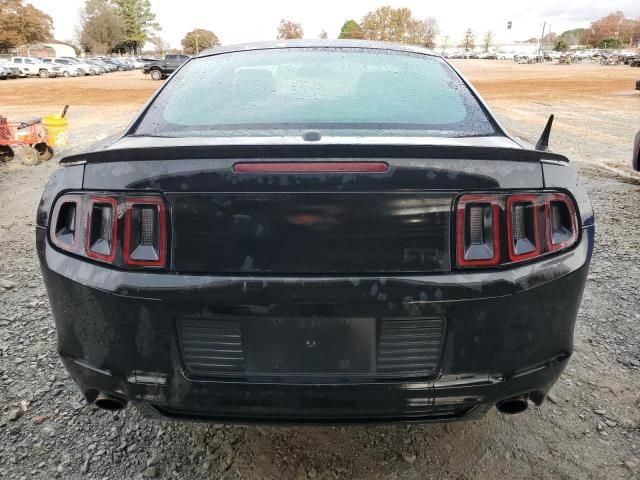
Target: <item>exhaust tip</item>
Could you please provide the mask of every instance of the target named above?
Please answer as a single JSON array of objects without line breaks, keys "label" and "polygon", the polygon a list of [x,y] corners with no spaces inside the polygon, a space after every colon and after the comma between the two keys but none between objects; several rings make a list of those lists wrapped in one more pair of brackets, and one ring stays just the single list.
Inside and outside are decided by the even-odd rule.
[{"label": "exhaust tip", "polygon": [[496,405],[497,410],[501,413],[511,415],[518,414],[522,413],[528,409],[528,400],[527,396],[519,396],[500,401]]},{"label": "exhaust tip", "polygon": [[96,406],[102,409],[110,411],[116,411],[121,410],[126,407],[126,400],[121,399],[102,392],[97,395],[97,396],[94,402]]}]

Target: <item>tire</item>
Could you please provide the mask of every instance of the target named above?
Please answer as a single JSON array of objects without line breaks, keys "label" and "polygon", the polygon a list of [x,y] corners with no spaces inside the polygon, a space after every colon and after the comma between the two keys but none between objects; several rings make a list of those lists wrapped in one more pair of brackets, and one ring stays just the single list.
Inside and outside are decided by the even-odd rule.
[{"label": "tire", "polygon": [[38,153],[40,161],[47,161],[51,159],[53,157],[54,153],[53,149],[45,143],[43,143],[45,142],[34,145],[34,147],[33,147]]},{"label": "tire", "polygon": [[39,69],[39,77],[42,78],[49,78],[50,76],[50,75],[49,71],[45,69],[41,69],[40,71]]},{"label": "tire", "polygon": [[162,80],[163,76],[161,71],[157,69],[153,69],[155,70],[151,70],[150,75],[152,79],[157,81]]},{"label": "tire", "polygon": [[11,161],[14,157],[15,155],[13,150],[11,147],[4,145],[0,145],[0,162],[7,162]]},{"label": "tire", "polygon": [[70,72],[68,71],[64,71],[62,75],[62,76],[66,78],[70,77]]},{"label": "tire", "polygon": [[32,166],[36,165],[40,163],[40,156],[38,152],[35,148],[28,146],[19,148],[18,155],[20,159],[22,164],[26,166]]}]

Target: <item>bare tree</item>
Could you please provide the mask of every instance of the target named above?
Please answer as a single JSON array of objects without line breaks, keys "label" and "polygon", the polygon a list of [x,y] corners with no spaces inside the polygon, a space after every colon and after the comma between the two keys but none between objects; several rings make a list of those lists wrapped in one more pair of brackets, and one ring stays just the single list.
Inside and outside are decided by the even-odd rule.
[{"label": "bare tree", "polygon": [[467,53],[470,50],[474,50],[475,48],[475,36],[472,30],[468,28],[465,32],[461,46],[462,47],[464,48]]},{"label": "bare tree", "polygon": [[87,0],[80,16],[79,39],[83,48],[95,54],[99,54],[104,55],[110,53],[112,49],[126,39],[126,31],[123,18],[119,15],[115,7],[107,0]]},{"label": "bare tree", "polygon": [[492,46],[494,38],[494,35],[492,31],[487,31],[483,36],[482,43],[483,41],[484,52],[488,52],[490,47]]},{"label": "bare tree", "polygon": [[282,19],[278,27],[278,39],[299,39],[303,38],[303,31],[301,25],[297,23],[283,19]]},{"label": "bare tree", "polygon": [[319,38],[322,39],[328,39],[328,35],[326,31],[324,30],[323,29],[319,35]]},{"label": "bare tree", "polygon": [[435,18],[430,17],[423,20],[418,20],[412,19],[408,24],[406,41],[411,44],[420,45],[432,49],[434,48],[436,44],[435,39],[439,32],[438,24]]},{"label": "bare tree", "polygon": [[154,36],[151,41],[153,44],[155,48],[155,53],[163,57],[170,48],[170,43],[166,40],[163,38],[159,36]]}]

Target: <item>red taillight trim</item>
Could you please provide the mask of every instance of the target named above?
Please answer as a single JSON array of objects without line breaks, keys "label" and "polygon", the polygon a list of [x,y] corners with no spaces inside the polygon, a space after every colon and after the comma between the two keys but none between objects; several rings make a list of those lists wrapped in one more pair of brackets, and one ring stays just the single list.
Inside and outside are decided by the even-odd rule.
[{"label": "red taillight trim", "polygon": [[[541,248],[539,222],[539,204],[538,200],[539,196],[534,194],[522,194],[520,195],[511,195],[507,197],[506,205],[507,227],[508,248],[507,250],[510,261],[521,261],[541,255]],[[522,254],[516,254],[514,250],[513,239],[512,235],[513,231],[512,222],[513,222],[512,209],[512,204],[515,202],[526,202],[531,203],[534,207],[534,220],[535,242],[535,249],[530,252]]]},{"label": "red taillight trim", "polygon": [[[577,215],[574,203],[568,195],[561,193],[551,193],[545,195],[545,216],[546,226],[545,233],[548,251],[553,252],[572,246],[577,241],[578,233]],[[568,240],[556,244],[552,243],[551,220],[551,210],[550,203],[553,201],[559,201],[565,204],[568,209],[572,224],[572,235]]]},{"label": "red taillight trim", "polygon": [[233,165],[233,172],[236,173],[384,173],[388,171],[388,164],[384,162],[249,162],[247,163],[237,163]]},{"label": "red taillight trim", "polygon": [[[63,250],[73,253],[78,253],[80,246],[80,238],[82,234],[81,224],[82,214],[81,210],[82,200],[79,195],[63,195],[57,199],[50,219],[49,231],[50,239],[55,246]],[[55,230],[61,206],[67,203],[74,203],[76,206],[76,233],[73,244],[67,244],[58,240]]]},{"label": "red taillight trim", "polygon": [[[87,257],[109,263],[113,263],[116,255],[117,231],[117,209],[118,203],[116,199],[112,197],[100,196],[89,198],[87,210],[87,222],[85,228],[85,253]],[[111,248],[109,254],[105,255],[91,251],[90,246],[92,217],[93,207],[95,203],[111,204],[113,213],[112,223]]]},{"label": "red taillight trim", "polygon": [[[127,198],[125,201],[125,233],[123,241],[123,261],[126,266],[166,267],[166,255],[167,251],[166,244],[166,209],[163,199],[158,197],[138,197],[136,198]],[[153,205],[158,208],[159,234],[158,259],[149,261],[136,260],[131,258],[131,208],[137,205]]]},{"label": "red taillight trim", "polygon": [[[460,267],[493,266],[500,264],[500,248],[499,225],[499,202],[497,196],[491,195],[464,194],[457,202],[456,221],[456,242],[457,264]],[[491,259],[475,260],[466,260],[464,257],[464,244],[465,206],[470,203],[490,203],[492,210],[493,248],[494,255]]]}]

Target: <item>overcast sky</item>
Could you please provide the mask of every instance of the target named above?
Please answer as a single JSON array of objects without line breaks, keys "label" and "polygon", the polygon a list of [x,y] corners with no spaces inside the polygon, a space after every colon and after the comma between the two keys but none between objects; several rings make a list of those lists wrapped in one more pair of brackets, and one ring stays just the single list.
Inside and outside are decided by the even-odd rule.
[{"label": "overcast sky", "polygon": [[[438,20],[442,35],[448,35],[453,42],[460,38],[466,28],[472,28],[479,40],[484,32],[492,29],[498,41],[524,40],[533,37],[539,37],[545,20],[556,34],[571,28],[588,27],[591,21],[619,9],[629,18],[640,18],[640,0],[538,0],[534,1],[500,0],[475,1],[471,0],[446,1],[404,0],[400,1],[386,0],[274,0],[264,1],[228,0],[150,0],[162,29],[160,35],[171,43],[172,47],[178,47],[185,33],[195,28],[204,28],[214,31],[223,44],[274,39],[280,18],[285,18],[301,23],[306,38],[316,38],[323,29],[327,31],[329,38],[336,38],[344,21],[351,18],[359,21],[367,12],[388,4],[394,7],[409,7],[416,18],[432,16]],[[51,16],[54,20],[55,38],[62,41],[74,38],[80,8],[84,5],[84,0],[26,0]],[[506,31],[507,21],[513,21],[513,30]]]}]

